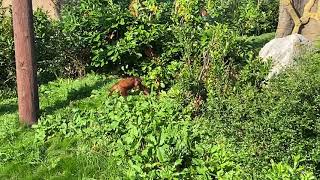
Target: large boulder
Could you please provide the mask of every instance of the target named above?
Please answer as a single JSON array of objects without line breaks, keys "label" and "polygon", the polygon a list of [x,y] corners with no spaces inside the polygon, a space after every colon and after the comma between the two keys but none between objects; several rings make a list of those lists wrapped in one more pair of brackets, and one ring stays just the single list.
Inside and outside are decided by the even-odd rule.
[{"label": "large boulder", "polygon": [[266,62],[270,57],[272,61],[272,67],[266,79],[267,80],[278,74],[285,69],[285,68],[294,64],[294,59],[296,58],[312,45],[311,41],[310,41],[303,36],[299,34],[294,34],[281,38],[276,38],[267,43],[261,50],[260,49],[259,56]]}]

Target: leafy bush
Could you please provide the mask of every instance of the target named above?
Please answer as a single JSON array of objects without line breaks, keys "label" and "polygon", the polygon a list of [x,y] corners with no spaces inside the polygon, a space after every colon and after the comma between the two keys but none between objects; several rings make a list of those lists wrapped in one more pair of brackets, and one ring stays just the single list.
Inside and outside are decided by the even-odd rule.
[{"label": "leafy bush", "polygon": [[[190,59],[198,58],[202,55],[205,45],[209,43],[210,38],[204,39],[210,27],[221,23],[241,34],[258,34],[270,31],[276,21],[274,10],[277,6],[277,2],[260,1],[260,5],[250,0],[221,2],[213,0],[201,2],[196,0],[191,3],[186,1],[155,1],[151,0],[137,1],[106,1],[96,0],[92,1],[82,0],[80,1],[68,1],[62,9],[61,20],[56,22],[51,20],[42,12],[36,12],[34,20],[35,24],[37,61],[38,62],[40,82],[46,82],[60,76],[76,77],[84,75],[88,71],[104,72],[115,71],[119,74],[144,76],[148,85],[152,85],[155,90],[166,89],[174,84],[173,80],[177,77],[178,69]],[[12,32],[10,19],[1,22],[3,49],[1,53],[5,56],[2,65],[6,73],[0,76],[6,84],[14,85],[14,70],[12,42]],[[201,17],[200,12],[204,7],[208,12],[208,17]],[[199,45],[202,47],[193,48]],[[182,37],[182,33],[187,37]]]},{"label": "leafy bush", "polygon": [[13,34],[12,27],[11,18],[5,16],[4,14],[6,10],[7,9],[0,9],[0,70],[1,68],[0,75],[0,89],[2,89],[5,87],[11,87],[14,85],[15,81],[14,77],[15,75],[15,65],[13,49]]},{"label": "leafy bush", "polygon": [[[260,26],[261,22],[267,27],[272,27],[266,19],[270,20],[274,24],[269,17],[272,14],[265,8],[268,6],[273,7],[277,6],[277,2],[267,3],[263,1],[258,4],[252,1],[244,1],[240,3],[233,1],[226,3],[211,1],[202,2],[198,1],[187,2],[183,1],[170,2],[166,1],[161,2],[153,1],[123,1],[119,2],[107,1],[91,1],[81,0],[77,5],[71,4],[66,6],[62,12],[61,26],[66,37],[69,51],[85,66],[92,70],[117,70],[120,74],[145,76],[147,84],[154,86],[155,90],[167,88],[173,84],[172,80],[177,76],[177,69],[183,64],[202,55],[205,47],[209,42],[210,38],[204,38],[211,28],[220,23],[227,24],[226,27],[242,34],[258,34],[262,32],[270,31],[270,29],[264,29]],[[246,6],[250,9],[255,12],[254,17],[244,17],[243,21],[238,21],[239,14]],[[206,18],[201,17],[199,12],[203,8],[207,8],[210,17]],[[229,12],[235,12],[239,13],[236,15],[231,17]],[[263,17],[258,16],[261,11],[270,13],[262,13]],[[252,18],[252,22],[257,24],[252,25],[248,18]],[[227,11],[230,6],[235,11]],[[241,23],[250,23],[247,27]],[[218,9],[211,9],[219,7],[221,11],[215,11]],[[251,15],[247,13],[243,14],[247,16]],[[152,57],[147,55],[153,53]],[[243,32],[238,31],[241,28]],[[216,13],[211,15],[210,12]]]},{"label": "leafy bush", "polygon": [[[82,61],[78,61],[76,57],[73,56],[74,50],[73,52],[67,47],[73,47],[73,44],[69,44],[64,40],[68,37],[63,32],[59,22],[51,20],[45,13],[38,9],[34,14],[35,46],[36,59],[40,83],[45,83],[58,77],[76,77],[84,75],[85,69]],[[15,63],[14,56],[13,37],[12,20],[10,16],[5,16],[1,14],[0,17],[1,21],[0,28],[1,34],[0,43],[1,47],[0,54],[0,67],[2,70],[0,73],[1,80],[0,81],[2,90],[6,87],[13,87],[15,84]],[[83,54],[83,51],[78,50],[78,54]]]},{"label": "leafy bush", "polygon": [[[312,171],[319,174],[318,111],[318,80],[319,54],[312,54],[296,69],[292,70],[269,83],[268,87],[262,87],[261,83],[268,72],[269,64],[264,64],[256,58],[257,52],[262,43],[253,38],[239,37],[241,35],[256,35],[274,30],[276,18],[277,1],[261,1],[257,2],[252,0],[231,1],[191,1],[121,1],[81,0],[71,2],[63,8],[61,21],[52,21],[42,12],[35,12],[36,49],[40,81],[45,82],[60,76],[79,77],[92,70],[98,72],[113,72],[123,75],[135,75],[143,77],[144,83],[153,90],[151,96],[107,97],[104,84],[111,83],[110,79],[103,76],[92,75],[76,80],[57,80],[40,87],[42,114],[39,124],[34,127],[34,131],[25,131],[12,124],[12,119],[17,119],[16,115],[2,115],[6,120],[0,130],[0,142],[6,145],[0,148],[1,164],[0,177],[19,177],[10,169],[19,169],[23,175],[24,169],[33,168],[38,171],[33,175],[28,173],[28,177],[48,177],[53,174],[59,177],[70,178],[75,176],[79,178],[109,178],[186,179],[268,179],[284,178],[293,179],[314,179]],[[14,75],[12,41],[12,30],[4,28],[11,24],[10,19],[1,16],[0,37],[0,66],[6,70],[0,72],[1,81],[9,79]],[[0,101],[0,112],[13,107]],[[209,15],[204,17],[199,16],[204,7]],[[295,158],[297,154],[304,158]],[[92,168],[86,168],[92,162]],[[113,168],[120,171],[114,173]]]},{"label": "leafy bush", "polygon": [[277,163],[271,162],[271,168],[267,170],[265,178],[269,179],[306,179],[310,180],[315,179],[317,178],[309,171],[304,167],[299,165],[303,160],[300,156],[297,156],[293,157],[293,166],[288,165],[290,164],[284,163]]},{"label": "leafy bush", "polygon": [[[164,94],[158,97],[154,96],[130,96],[125,99],[116,95],[107,98],[105,88],[110,86],[112,77],[90,75],[80,80],[60,79],[40,87],[41,102],[43,113],[39,123],[30,130],[19,128],[17,122],[12,120],[18,118],[14,111],[0,116],[2,120],[0,128],[0,141],[3,145],[0,149],[0,177],[7,178],[99,178],[109,178],[113,179],[124,178],[169,179],[173,178],[186,179],[250,179],[255,178],[259,179],[286,178],[299,178],[312,179],[313,175],[308,166],[308,160],[296,157],[276,163],[267,163],[262,166],[251,166],[253,162],[251,158],[254,148],[237,147],[228,139],[224,138],[225,134],[220,134],[212,129],[212,119],[206,118],[191,118],[191,111],[183,106],[180,100]],[[17,102],[15,98],[5,100],[0,102],[0,107]]]},{"label": "leafy bush", "polygon": [[[156,97],[150,97],[130,96],[126,99],[112,97],[102,101],[103,105],[99,105],[94,108],[88,103],[80,102],[72,108],[66,109],[64,113],[56,116],[46,116],[42,118],[36,128],[37,133],[36,135],[38,142],[44,142],[53,138],[59,135],[66,138],[76,137],[85,140],[89,140],[93,139],[98,149],[110,149],[114,156],[119,158],[119,164],[125,168],[125,175],[130,178],[162,178],[202,176],[207,177],[213,176],[220,171],[219,175],[222,176],[230,171],[233,167],[233,154],[224,154],[225,148],[223,144],[217,145],[212,144],[209,140],[202,139],[201,136],[207,136],[207,132],[201,130],[202,125],[191,121],[188,111],[183,111],[182,106],[172,98],[162,98],[158,100]],[[93,99],[102,99],[101,96],[106,96],[100,92],[92,95]],[[219,153],[226,158],[217,160],[210,156],[218,156]],[[209,160],[200,160],[204,156],[208,156]],[[205,145],[202,141],[208,141]],[[223,163],[227,164],[220,167]],[[210,151],[206,153],[205,149]]]},{"label": "leafy bush", "polygon": [[[238,32],[243,35],[259,35],[267,32],[271,32],[275,29],[277,24],[279,1],[277,0],[264,0],[260,1],[250,0],[229,0],[225,1],[213,0],[197,1],[199,0],[191,1],[180,0],[175,2],[175,12],[178,16],[176,17],[178,21],[184,21],[194,23],[208,22],[213,24],[220,23],[228,24],[232,29]],[[207,16],[203,18],[199,17],[204,9],[207,15]]]},{"label": "leafy bush", "polygon": [[36,47],[35,47],[37,66],[38,73],[39,77],[39,81],[42,83],[48,82],[55,79],[57,77],[62,76],[65,70],[64,68],[68,59],[64,55],[64,43],[63,39],[62,34],[58,28],[57,22],[50,20],[48,16],[42,11],[39,8],[34,14],[35,39],[35,43]]},{"label": "leafy bush", "polygon": [[[240,81],[243,85],[237,86],[226,95],[222,95],[214,89],[209,92],[208,103],[208,117],[215,120],[212,123],[213,131],[226,135],[242,148],[246,148],[253,153],[252,158],[252,167],[263,166],[267,164],[272,160],[280,161],[283,160],[288,160],[289,155],[294,155],[298,154],[304,157],[308,157],[304,163],[316,169],[318,162],[318,153],[316,153],[319,147],[318,143],[319,139],[317,135],[318,133],[318,97],[319,93],[318,80],[319,54],[313,54],[306,57],[301,60],[300,65],[275,79],[266,87],[261,89],[257,88],[255,84],[249,83],[243,83],[247,81]],[[242,77],[248,78],[248,69],[253,75],[252,68],[244,69],[245,75]]]}]

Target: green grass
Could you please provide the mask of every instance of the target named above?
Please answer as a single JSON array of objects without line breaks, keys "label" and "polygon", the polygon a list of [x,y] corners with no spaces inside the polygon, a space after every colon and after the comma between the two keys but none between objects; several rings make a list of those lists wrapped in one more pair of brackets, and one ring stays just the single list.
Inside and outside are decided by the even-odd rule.
[{"label": "green grass", "polygon": [[[0,143],[2,144],[0,148],[0,179],[41,179],[46,178],[57,179],[63,179],[93,177],[105,179],[115,179],[121,172],[121,168],[117,167],[115,160],[109,153],[104,150],[95,149],[94,143],[89,140],[83,140],[76,137],[63,138],[56,136],[46,141],[36,141],[38,134],[36,128],[30,129],[22,127],[18,124],[17,105],[17,98],[13,97],[0,100]],[[81,101],[81,107],[89,107],[93,109],[101,103],[105,98],[106,88],[111,81],[103,76],[91,75],[84,78],[75,80],[65,79],[60,79],[49,83],[40,87],[41,120],[49,116],[58,116],[62,114],[69,113],[68,109],[72,108]]]},{"label": "green grass", "polygon": [[[41,116],[38,124],[30,128],[21,127],[18,122],[17,111],[17,99],[13,97],[3,98],[0,104],[1,113],[0,118],[0,179],[84,179],[88,178],[101,179],[112,179],[157,177],[161,179],[174,177],[187,178],[194,178],[217,177],[223,179],[251,179],[255,177],[261,178],[296,177],[308,177],[312,179],[312,175],[305,167],[293,168],[285,162],[274,163],[270,166],[259,169],[246,170],[251,148],[237,150],[222,137],[218,136],[212,132],[209,125],[212,121],[208,119],[199,119],[192,121],[181,112],[173,99],[166,99],[170,94],[164,95],[164,99],[154,97],[130,96],[126,99],[116,96],[108,97],[106,92],[116,78],[92,74],[80,79],[75,80],[65,79],[60,79],[40,87]],[[139,147],[134,147],[141,139],[145,138],[143,145],[149,150],[148,155]],[[155,138],[164,138],[163,145],[154,143]],[[300,159],[297,159],[294,163],[299,163]],[[186,169],[182,172],[178,167]],[[113,129],[114,122],[118,123]],[[139,167],[145,170],[140,172]],[[254,174],[260,170],[259,174]],[[305,171],[305,175],[300,174]]]},{"label": "green grass", "polygon": [[[319,174],[319,104],[319,68],[320,58],[318,53],[313,53],[300,60],[300,67],[292,69],[272,81],[268,88],[258,89],[253,85],[243,84],[226,96],[215,92],[215,88],[210,90],[204,113],[199,117],[192,116],[192,106],[183,105],[184,99],[179,96],[182,91],[178,86],[158,95],[140,96],[134,93],[126,98],[117,95],[107,96],[108,90],[117,78],[110,76],[91,74],[79,79],[58,79],[39,87],[40,97],[41,116],[37,125],[27,128],[20,126],[17,113],[17,99],[13,93],[0,97],[0,179],[84,179],[88,178],[101,179],[173,179],[213,179],[313,179],[313,173]],[[258,38],[251,42],[264,41],[270,37]]]}]

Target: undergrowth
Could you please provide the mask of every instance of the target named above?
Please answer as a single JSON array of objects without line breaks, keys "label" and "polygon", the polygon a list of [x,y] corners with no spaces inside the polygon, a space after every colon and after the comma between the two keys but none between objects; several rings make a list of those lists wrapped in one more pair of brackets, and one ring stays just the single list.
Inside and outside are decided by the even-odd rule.
[{"label": "undergrowth", "polygon": [[[291,105],[295,105],[295,109],[306,107],[300,103],[296,104],[293,87],[290,94],[282,94],[288,106],[284,106],[284,100],[276,99],[273,94],[279,95],[279,88],[273,89],[279,83],[284,81],[293,85],[297,83],[292,74],[282,78],[287,80],[276,80],[266,89],[261,92],[254,92],[249,88],[245,91],[240,91],[228,98],[221,96],[215,98],[227,98],[216,103],[215,107],[225,105],[228,109],[212,109],[212,100],[209,96],[207,116],[192,118],[192,110],[185,108],[179,98],[172,97],[175,93],[171,91],[157,95],[153,92],[150,96],[137,96],[139,92],[133,93],[128,97],[124,98],[117,95],[107,96],[107,90],[117,77],[96,75],[92,74],[78,80],[62,79],[40,86],[40,94],[42,114],[38,124],[31,129],[26,129],[19,126],[17,116],[16,98],[7,98],[1,102],[1,121],[0,138],[2,145],[0,149],[1,163],[0,174],[1,178],[25,178],[30,179],[53,178],[94,178],[98,179],[141,178],[176,178],[183,179],[187,178],[198,179],[208,178],[231,179],[270,179],[285,178],[312,179],[312,170],[316,170],[315,162],[317,155],[317,138],[298,136],[297,131],[306,124],[297,124],[295,129],[289,123]],[[295,123],[309,121],[307,115],[300,115],[305,119],[296,118]],[[308,64],[309,70],[304,77],[309,79],[308,72],[316,72]],[[290,142],[289,147],[280,142]],[[282,133],[293,134],[293,138]],[[313,60],[318,60],[318,55],[315,55]],[[313,152],[311,156],[307,156],[307,152]],[[217,110],[222,114],[217,117]],[[309,149],[304,148],[310,143]],[[305,80],[298,81],[302,84]],[[294,118],[299,114],[294,113]],[[309,110],[304,112],[313,113]],[[283,147],[289,148],[284,151]]]},{"label": "undergrowth", "polygon": [[[193,0],[162,1],[146,0],[141,1],[82,0],[72,1],[62,8],[61,21],[51,21],[44,12],[38,11],[34,14],[35,26],[36,56],[38,67],[41,115],[38,123],[30,128],[21,127],[18,122],[17,108],[17,100],[15,92],[6,89],[15,87],[12,29],[11,19],[0,13],[0,69],[0,144],[0,179],[190,179],[313,179],[320,174],[319,161],[319,68],[320,58],[318,52],[313,52],[300,59],[299,64],[271,81],[265,87],[261,84],[268,73],[271,64],[264,64],[257,56],[259,50],[275,33],[251,36],[273,31],[276,23],[276,12],[278,1],[263,1],[243,0],[239,1]],[[133,75],[142,77],[144,84],[151,89],[151,96],[144,96],[138,92],[130,92],[130,96],[124,98],[117,95],[107,96],[109,87],[121,76]]]}]

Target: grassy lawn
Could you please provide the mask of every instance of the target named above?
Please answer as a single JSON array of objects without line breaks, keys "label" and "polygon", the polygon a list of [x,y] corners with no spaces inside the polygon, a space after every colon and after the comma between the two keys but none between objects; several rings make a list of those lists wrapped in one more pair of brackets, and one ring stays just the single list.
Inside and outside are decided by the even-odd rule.
[{"label": "grassy lawn", "polygon": [[[97,150],[95,145],[94,138],[83,139],[78,137],[74,137],[60,138],[59,136],[49,137],[46,142],[39,140],[41,135],[36,126],[31,129],[20,127],[18,122],[17,105],[17,97],[7,98],[0,100],[0,140],[1,144],[0,151],[0,178],[3,179],[50,179],[60,178],[63,179],[93,177],[105,179],[112,179],[121,172],[120,168],[116,166],[115,160],[104,150]],[[94,75],[90,75],[80,79],[75,80],[65,79],[60,79],[49,83],[40,87],[40,96],[41,116],[40,121],[49,117],[58,117],[69,113],[75,108],[95,110],[99,106],[106,100],[106,92],[111,80],[103,76]]]}]

